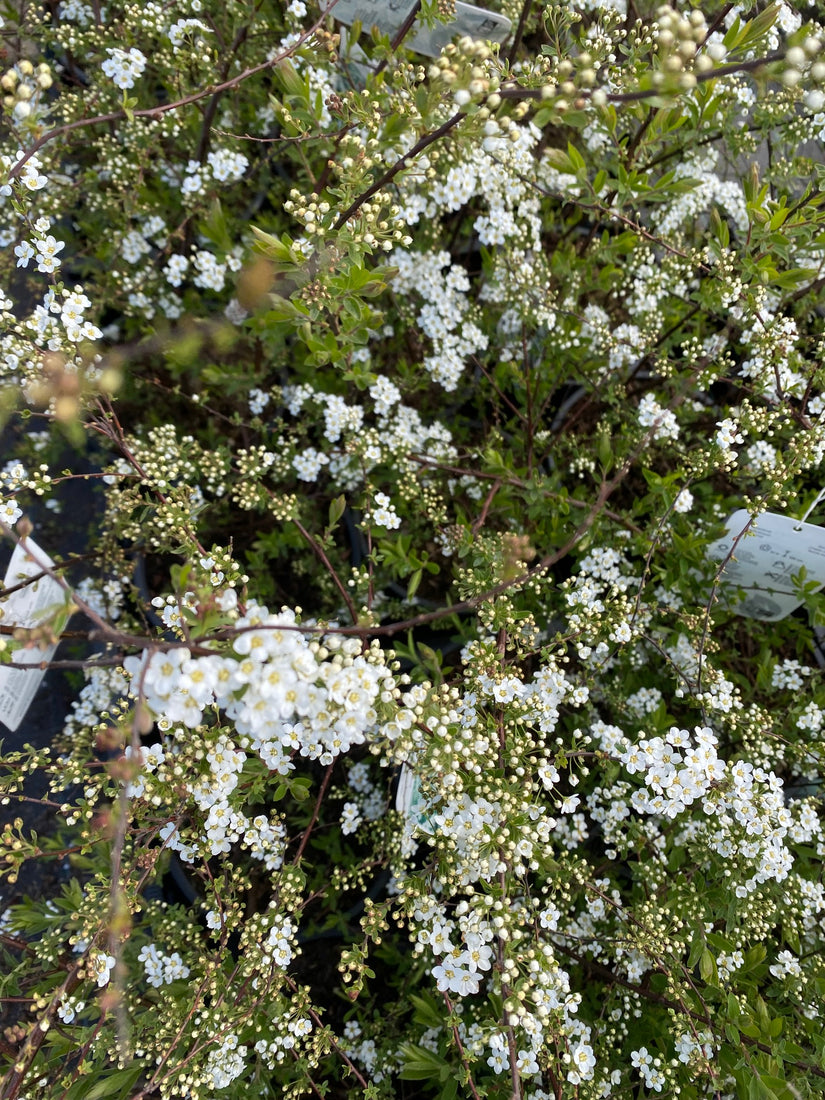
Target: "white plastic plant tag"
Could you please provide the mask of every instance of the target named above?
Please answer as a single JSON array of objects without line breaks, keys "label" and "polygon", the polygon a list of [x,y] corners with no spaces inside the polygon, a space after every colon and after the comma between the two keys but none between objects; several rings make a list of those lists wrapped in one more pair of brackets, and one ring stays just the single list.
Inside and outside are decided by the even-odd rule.
[{"label": "white plastic plant tag", "polygon": [[[33,628],[55,611],[55,605],[66,605],[66,591],[50,576],[41,576],[4,598],[0,589],[0,622],[4,627]],[[0,721],[12,732],[16,731],[27,711],[45,675],[45,670],[18,670],[0,664]],[[23,550],[20,544],[16,546],[4,579],[4,588],[12,588],[29,578],[42,573],[41,563],[51,569],[55,565],[32,539],[28,538],[25,544],[37,558],[37,563]],[[50,660],[56,648],[56,643],[45,648],[15,649],[12,655],[13,663],[35,665]]]},{"label": "white plastic plant tag", "polygon": [[416,0],[338,0],[333,5],[331,0],[321,0],[320,6],[323,11],[331,7],[331,13],[336,20],[348,26],[358,21],[368,30],[376,25],[380,32],[391,36],[402,26],[414,7]]},{"label": "white plastic plant tag", "polygon": [[[412,34],[405,43],[407,47],[427,56],[435,57],[457,36],[467,35],[473,38],[501,43],[507,38],[512,26],[511,21],[505,16],[456,0],[455,20],[445,24],[438,23],[431,29],[416,23]],[[334,6],[322,0],[322,8],[330,8],[335,19],[348,26],[358,21],[367,29],[376,26],[382,34],[393,36],[403,25],[415,6],[415,0],[337,0]]]},{"label": "white plastic plant tag", "polygon": [[408,43],[409,48],[426,56],[437,57],[445,46],[450,44],[456,36],[468,36],[476,40],[489,41],[501,43],[507,38],[512,26],[511,21],[505,16],[456,0],[456,16],[452,22],[445,24],[437,23],[432,29],[420,25]]},{"label": "white plastic plant tag", "polygon": [[395,807],[397,811],[403,814],[414,824],[425,831],[429,831],[429,817],[426,804],[421,794],[418,778],[411,768],[405,763],[401,767],[396,793]]},{"label": "white plastic plant tag", "polygon": [[751,516],[742,508],[727,520],[728,536],[710,545],[707,550],[709,558],[720,561],[733,554],[725,565],[721,578],[726,586],[745,590],[747,594],[744,600],[730,600],[729,607],[743,616],[765,621],[776,621],[784,618],[802,604],[791,579],[803,566],[806,571],[806,583],[815,582],[818,587],[825,585],[825,529],[789,516],[766,512],[753,522],[748,532],[734,545],[734,540],[747,526]]}]

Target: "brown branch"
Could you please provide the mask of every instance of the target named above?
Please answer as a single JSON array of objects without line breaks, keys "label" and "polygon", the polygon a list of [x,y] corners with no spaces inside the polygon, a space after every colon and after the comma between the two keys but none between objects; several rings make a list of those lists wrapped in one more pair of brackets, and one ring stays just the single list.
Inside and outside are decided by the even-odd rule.
[{"label": "brown branch", "polygon": [[[690,74],[694,76],[697,84],[742,72],[754,72],[768,65],[784,60],[785,51],[775,51],[760,58],[739,62],[733,62],[705,72]],[[665,96],[678,96],[687,92],[681,89],[666,89],[659,87],[624,93],[608,93],[606,97],[608,102],[617,103],[642,102],[649,99]],[[543,96],[543,88],[525,88],[517,84],[504,84],[498,91],[502,99],[522,100],[526,99],[541,100]],[[588,99],[593,95],[590,89],[577,89],[576,95],[583,99]]]},{"label": "brown branch", "polygon": [[512,44],[508,52],[507,59],[509,65],[512,66],[515,60],[523,38],[526,25],[532,6],[532,0],[524,0],[516,30]]},{"label": "brown branch", "polygon": [[163,104],[151,108],[137,109],[131,111],[119,110],[90,118],[81,119],[55,127],[41,135],[12,167],[7,178],[9,182],[17,177],[28,160],[53,139],[83,127],[118,121],[131,117],[159,118],[166,113],[237,87],[254,75],[274,67],[294,54],[315,32],[323,23],[327,13],[338,0],[334,0],[308,30],[304,31],[295,43],[274,57],[245,70],[237,76],[213,86],[207,87],[171,103]]},{"label": "brown branch", "polygon": [[411,29],[421,9],[421,0],[417,0],[409,13],[393,38],[390,47],[391,53],[381,60],[376,67],[374,71],[375,75],[381,73],[388,64],[389,58],[400,46]]},{"label": "brown branch", "polygon": [[407,161],[416,156],[445,135],[459,123],[465,116],[464,112],[458,112],[433,131],[425,135],[405,154],[377,181],[358,197],[337,219],[332,228],[337,231],[342,228],[358,209],[383,187],[394,179],[397,174],[406,167]]},{"label": "brown branch", "polygon": [[358,623],[358,614],[354,604],[342,581],[329,560],[323,548],[318,542],[303,526],[297,518],[293,518],[293,522],[316,555],[324,565],[334,582],[346,605],[354,625]]},{"label": "brown branch", "polygon": [[311,819],[303,834],[297,851],[293,861],[293,866],[297,865],[300,861],[318,817],[323,799],[330,781],[335,764],[334,760],[328,766],[324,775],[317,799],[313,811]]}]

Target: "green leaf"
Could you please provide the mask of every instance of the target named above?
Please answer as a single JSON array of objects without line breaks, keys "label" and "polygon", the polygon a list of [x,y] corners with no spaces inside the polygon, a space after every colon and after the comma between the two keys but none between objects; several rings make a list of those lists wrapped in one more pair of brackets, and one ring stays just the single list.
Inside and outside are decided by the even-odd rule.
[{"label": "green leaf", "polygon": [[569,159],[576,173],[582,172],[586,170],[586,163],[583,157],[576,148],[572,144],[568,142],[567,151]]},{"label": "green leaf", "polygon": [[748,1100],[778,1100],[775,1093],[765,1084],[758,1074],[754,1073],[751,1078],[748,1087]]},{"label": "green leaf", "polygon": [[272,322],[284,321],[303,322],[307,321],[307,314],[296,306],[289,300],[271,292],[268,296],[268,306],[265,316],[266,320]]},{"label": "green leaf", "polygon": [[309,788],[312,780],[302,778],[289,780],[289,788],[291,795],[298,801],[304,801],[309,798]]},{"label": "green leaf", "polygon": [[699,963],[700,973],[702,980],[709,983],[713,981],[716,974],[716,967],[714,957],[706,947],[702,952]]},{"label": "green leaf", "polygon": [[117,1071],[83,1090],[84,1100],[103,1100],[103,1098],[119,1098],[130,1091],[142,1072],[142,1065]]},{"label": "green leaf", "polygon": [[691,946],[687,964],[689,969],[693,969],[698,963],[703,952],[706,948],[706,942],[703,928],[697,927],[691,942]]},{"label": "green leaf", "polygon": [[199,226],[200,232],[211,242],[225,252],[230,252],[233,246],[233,242],[220,201],[216,199],[212,205],[208,216]]},{"label": "green leaf", "polygon": [[806,268],[794,268],[774,275],[771,279],[772,285],[780,287],[782,289],[792,289],[797,287],[816,278],[817,274],[816,269]]},{"label": "green leaf", "polygon": [[441,1079],[442,1070],[449,1067],[443,1058],[426,1049],[410,1043],[401,1044],[399,1052],[403,1060],[401,1070],[399,1075],[402,1080],[414,1080]]},{"label": "green leaf", "polygon": [[423,576],[423,569],[419,568],[412,573],[408,582],[407,591],[407,599],[411,601],[418,589]]},{"label": "green leaf", "polygon": [[724,1026],[725,1034],[728,1042],[733,1046],[738,1046],[741,1040],[739,1032],[733,1024],[726,1022]]},{"label": "green leaf", "polygon": [[334,528],[342,516],[346,508],[346,497],[342,494],[331,501],[329,505],[329,529]]},{"label": "green leaf", "polygon": [[439,1100],[454,1100],[457,1095],[458,1085],[458,1078],[452,1073],[448,1077],[444,1086],[440,1094]]}]

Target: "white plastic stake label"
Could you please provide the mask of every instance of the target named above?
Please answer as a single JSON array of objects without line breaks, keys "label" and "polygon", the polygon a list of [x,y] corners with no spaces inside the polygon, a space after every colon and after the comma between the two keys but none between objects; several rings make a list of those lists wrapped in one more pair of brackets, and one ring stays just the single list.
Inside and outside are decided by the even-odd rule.
[{"label": "white plastic stake label", "polygon": [[425,802],[421,794],[418,778],[408,764],[402,763],[396,791],[395,807],[397,811],[403,814],[412,822],[420,827],[424,832],[432,832],[429,828],[429,816]]},{"label": "white plastic stake label", "polygon": [[725,586],[745,590],[745,600],[730,599],[729,606],[739,615],[765,621],[776,621],[784,618],[802,604],[791,579],[803,566],[806,571],[806,583],[815,582],[818,587],[825,585],[825,529],[792,517],[768,512],[761,515],[752,523],[747,533],[734,544],[736,537],[744,531],[750,520],[750,514],[742,508],[727,519],[727,536],[710,545],[706,552],[711,559],[722,561],[731,554],[720,577]]},{"label": "white plastic stake label", "polygon": [[[505,16],[456,0],[456,14],[454,20],[447,24],[438,23],[431,29],[417,23],[404,45],[421,54],[434,57],[439,55],[443,47],[451,43],[454,37],[466,35],[476,39],[501,43],[506,39],[513,25]],[[330,8],[335,19],[348,26],[359,20],[367,30],[376,25],[381,33],[392,36],[401,28],[415,6],[415,0],[337,0],[334,6],[322,0],[321,8]]]},{"label": "white plastic stake label", "polygon": [[[31,628],[40,624],[55,609],[55,605],[66,605],[66,591],[52,578],[44,575],[14,592],[4,599],[0,589],[0,607],[3,613],[0,622],[5,627]],[[45,669],[22,670],[0,665],[0,721],[12,732],[17,730],[45,675]],[[16,546],[4,579],[4,588],[15,587],[28,578],[42,573],[42,565],[53,568],[54,564],[32,539],[28,538],[25,544],[37,558],[37,563],[22,548],[20,544]],[[44,649],[38,647],[15,649],[12,656],[13,663],[35,665],[50,660],[56,648],[55,643]]]}]

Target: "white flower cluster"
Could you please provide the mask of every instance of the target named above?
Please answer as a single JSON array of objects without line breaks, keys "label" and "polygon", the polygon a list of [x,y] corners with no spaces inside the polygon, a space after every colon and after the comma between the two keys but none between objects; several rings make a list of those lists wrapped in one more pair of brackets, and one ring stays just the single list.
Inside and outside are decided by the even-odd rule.
[{"label": "white flower cluster", "polygon": [[[496,976],[495,966],[505,920],[494,908],[492,897],[475,895],[473,899],[459,901],[449,914],[443,902],[431,896],[418,898],[410,915],[416,954],[428,953],[436,960],[430,969],[438,989],[457,998],[474,995],[485,982],[494,987]],[[574,1085],[592,1079],[596,1061],[590,1041],[590,1029],[575,1018],[582,997],[571,992],[569,976],[559,965],[550,944],[545,942],[535,954],[529,973],[520,986],[521,1011],[509,1017],[509,1023],[518,1029],[520,1048],[517,1053],[520,1069],[528,1078],[538,1072],[538,1058],[548,1038],[551,1021],[554,1036],[560,1024],[569,1043],[567,1080]],[[510,1073],[508,1037],[504,1032],[495,1032],[487,1037],[469,1035],[468,1039],[482,1051],[485,1045],[491,1050],[486,1062],[496,1074]]]},{"label": "white flower cluster", "polygon": [[212,183],[228,184],[235,183],[242,179],[249,166],[249,160],[244,154],[223,148],[212,150],[207,156],[205,164],[191,158],[187,163],[182,178],[177,170],[173,170],[172,179],[179,179],[180,192],[182,196],[193,200],[204,196]]},{"label": "white flower cluster", "polygon": [[632,604],[626,593],[639,582],[631,573],[629,564],[619,550],[614,547],[596,547],[581,560],[576,575],[566,583],[566,600],[568,607],[568,622],[571,630],[579,634],[578,653],[580,658],[598,666],[609,658],[609,646],[603,639],[593,646],[604,625],[606,609],[611,607],[613,623],[610,635],[611,642],[623,644],[631,641],[634,632],[650,613],[644,605],[635,616],[635,626],[631,627]]},{"label": "white flower cluster", "polygon": [[660,405],[653,394],[647,393],[642,398],[638,406],[637,418],[640,426],[646,429],[652,429],[651,435],[654,440],[672,440],[678,438],[679,432],[679,425],[674,413]]},{"label": "white flower cluster", "polygon": [[[779,311],[779,303],[775,296],[763,292],[760,297],[759,323],[743,331],[742,341],[751,353],[742,362],[739,373],[771,402],[779,402],[789,397],[800,398],[805,394],[814,361],[803,354],[798,324],[794,318],[782,315]],[[821,398],[817,394],[813,407],[816,412]]]},{"label": "white flower cluster", "polygon": [[634,1068],[638,1069],[646,1088],[651,1089],[655,1092],[661,1092],[667,1081],[662,1069],[662,1059],[649,1053],[646,1047],[642,1047],[631,1052],[631,1063]]},{"label": "white flower cluster", "polygon": [[206,710],[220,710],[234,723],[236,741],[222,735],[205,745],[203,759],[207,770],[187,780],[186,789],[206,820],[195,844],[183,838],[174,821],[162,828],[161,837],[186,860],[192,860],[198,847],[212,855],[228,852],[240,840],[254,857],[275,870],[281,863],[286,838],[281,823],[259,816],[251,820],[230,802],[248,752],[254,752],[272,772],[285,775],[293,769],[293,753],[327,764],[379,730],[377,707],[393,700],[393,678],[377,645],[362,655],[360,641],[331,635],[321,644],[296,628],[295,613],[284,608],[278,616],[253,603],[236,623],[232,653],[193,657],[184,645],[125,661],[134,696],[140,695],[159,720],[160,728],[172,731],[172,744],[151,746],[134,761],[140,770],[128,787],[132,797],[156,797],[168,781],[180,787],[171,770],[174,764],[174,740],[188,740],[192,731],[207,721]]},{"label": "white flower cluster", "polygon": [[189,977],[190,971],[177,951],[167,955],[158,950],[155,944],[148,944],[143,946],[138,956],[138,961],[143,963],[146,979],[150,985],[156,988]]},{"label": "white flower cluster", "polygon": [[[430,221],[447,212],[456,211],[478,196],[486,209],[476,217],[473,226],[482,244],[489,246],[513,244],[526,248],[540,249],[540,229],[539,202],[532,185],[539,183],[548,189],[557,183],[557,175],[546,160],[541,161],[537,172],[535,149],[542,135],[534,125],[505,128],[497,119],[491,118],[486,122],[482,143],[463,145],[457,160],[444,172],[440,167],[431,184],[422,173],[411,174],[403,180],[401,187],[404,203],[403,216],[408,225],[415,225],[422,219]],[[425,171],[430,167],[429,159],[419,158],[419,166]],[[416,139],[406,138],[411,146]]]},{"label": "white flower cluster", "polygon": [[294,455],[292,464],[298,478],[303,481],[312,482],[316,481],[323,467],[329,464],[329,458],[326,454],[308,446],[302,453]]},{"label": "white flower cluster", "polygon": [[810,676],[812,671],[810,667],[801,665],[796,659],[784,659],[776,664],[773,669],[771,679],[771,687],[775,690],[786,690],[797,691],[803,688],[805,678]]},{"label": "white flower cluster", "polygon": [[102,69],[105,74],[110,77],[118,88],[125,90],[133,87],[136,79],[140,77],[146,67],[147,59],[141,51],[133,47],[128,50],[124,50],[120,48],[107,48],[109,58],[101,64]]},{"label": "white flower cluster", "polygon": [[63,998],[57,1010],[57,1014],[64,1024],[71,1024],[83,1011],[85,1007],[85,1002],[72,996]]},{"label": "white flower cluster", "polygon": [[768,880],[782,881],[789,873],[793,860],[784,840],[793,824],[793,818],[784,801],[782,781],[775,775],[742,760],[728,763],[719,758],[717,737],[709,727],[696,727],[692,732],[672,726],[665,737],[643,738],[636,744],[620,741],[611,745],[628,774],[642,776],[645,786],[634,791],[629,804],[636,812],[674,819],[700,800],[708,822],[690,835],[695,839],[701,835],[712,850],[727,859],[739,858],[741,863],[752,868],[751,876],[735,886],[737,896],[744,897]]},{"label": "white flower cluster", "polygon": [[17,257],[17,267],[28,267],[29,260],[36,257],[38,271],[45,274],[51,274],[59,268],[62,261],[57,255],[64,247],[64,242],[58,241],[49,233],[35,238],[34,244],[25,239],[15,247],[14,252]]},{"label": "white flower cluster", "polygon": [[417,482],[424,482],[419,469],[407,456],[411,453],[425,454],[434,460],[448,461],[456,457],[449,430],[437,422],[427,425],[415,409],[400,403],[398,388],[382,375],[368,389],[375,404],[375,425],[369,427],[368,410],[360,404],[348,403],[340,395],[317,391],[307,384],[283,387],[283,401],[292,417],[300,417],[308,404],[315,405],[323,417],[324,437],[333,446],[322,452],[307,446],[297,448],[293,466],[301,479],[312,480],[325,468],[334,486],[350,493],[364,483],[366,473],[381,462],[392,462],[401,475],[415,472]]},{"label": "white flower cluster", "polygon": [[171,24],[168,30],[168,37],[176,54],[183,46],[191,46],[192,42],[197,41],[201,34],[212,34],[212,30],[199,20],[191,19],[181,19]]},{"label": "white flower cluster", "polygon": [[705,1030],[694,1033],[685,1032],[677,1038],[675,1048],[680,1062],[687,1065],[699,1059],[711,1059],[717,1049],[710,1032]]},{"label": "white flower cluster", "polygon": [[374,494],[374,505],[367,517],[370,522],[387,530],[397,529],[401,525],[401,521],[389,497],[380,491]]},{"label": "white flower cluster", "polygon": [[770,973],[775,977],[781,980],[794,979],[802,978],[802,969],[800,965],[799,959],[786,949],[778,953],[776,963],[772,964],[769,968]]},{"label": "white flower cluster", "polygon": [[[17,179],[24,189],[31,192],[40,191],[48,185],[50,179],[41,172],[42,163],[37,155],[30,155],[21,169]],[[6,179],[11,169],[21,161],[27,154],[19,148],[13,156],[2,154],[0,158],[0,177]],[[12,195],[13,187],[11,183],[6,182],[0,185],[0,207],[4,205],[6,199]]]},{"label": "white flower cluster", "polygon": [[110,979],[112,970],[116,963],[115,957],[106,953],[93,951],[89,956],[88,965],[90,975],[96,979],[98,987],[102,988],[107,985]]},{"label": "white flower cluster", "polygon": [[702,149],[683,158],[674,170],[674,178],[693,181],[693,186],[669,202],[654,210],[653,223],[664,237],[674,233],[686,225],[690,225],[715,206],[724,211],[739,232],[745,234],[748,229],[749,219],[746,201],[740,181],[722,179],[715,171],[719,155],[712,145],[707,145]]},{"label": "white flower cluster", "polygon": [[244,1045],[239,1045],[238,1038],[236,1034],[228,1034],[221,1037],[217,1042],[217,1048],[211,1051],[205,1066],[205,1073],[211,1087],[215,1089],[225,1089],[245,1071],[248,1048]]},{"label": "white flower cluster", "polygon": [[435,381],[448,392],[456,389],[467,358],[487,348],[487,338],[472,320],[467,293],[471,287],[465,269],[452,262],[448,252],[428,253],[408,253],[397,249],[393,260],[399,271],[392,285],[400,293],[421,295],[426,301],[418,313],[417,320],[422,332],[433,341],[433,354],[425,357],[424,367]]},{"label": "white flower cluster", "polygon": [[262,1058],[266,1065],[270,1068],[283,1061],[289,1052],[295,1051],[301,1041],[312,1033],[312,1023],[309,1018],[298,1015],[292,1015],[287,1018],[283,1017],[278,1020],[278,1033],[271,1039],[262,1039],[255,1043],[254,1049]]}]

